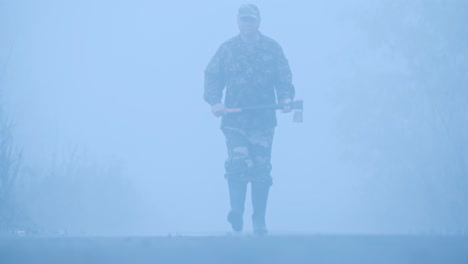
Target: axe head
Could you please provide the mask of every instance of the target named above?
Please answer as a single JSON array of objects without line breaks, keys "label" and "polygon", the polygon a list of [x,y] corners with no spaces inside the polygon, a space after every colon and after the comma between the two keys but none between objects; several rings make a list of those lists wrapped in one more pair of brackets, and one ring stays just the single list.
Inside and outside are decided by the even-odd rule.
[{"label": "axe head", "polygon": [[302,111],[303,109],[303,100],[296,100],[292,102],[291,103],[291,108],[294,110],[298,110]]},{"label": "axe head", "polygon": [[296,100],[291,103],[291,108],[296,111],[293,112],[293,122],[300,123],[304,122],[303,121],[303,100]]}]

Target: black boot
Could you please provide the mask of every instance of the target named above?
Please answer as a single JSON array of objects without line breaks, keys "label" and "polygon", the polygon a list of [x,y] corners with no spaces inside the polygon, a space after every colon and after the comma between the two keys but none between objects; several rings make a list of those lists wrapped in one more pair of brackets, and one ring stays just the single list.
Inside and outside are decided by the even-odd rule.
[{"label": "black boot", "polygon": [[228,180],[229,193],[230,197],[230,201],[231,209],[227,217],[228,222],[230,222],[233,230],[236,232],[241,232],[243,228],[243,217],[245,200],[247,187],[247,182],[239,181]]},{"label": "black boot", "polygon": [[268,231],[267,231],[265,219],[266,210],[270,184],[260,183],[252,183],[252,202],[253,212],[252,219],[254,234],[259,235],[266,235]]}]

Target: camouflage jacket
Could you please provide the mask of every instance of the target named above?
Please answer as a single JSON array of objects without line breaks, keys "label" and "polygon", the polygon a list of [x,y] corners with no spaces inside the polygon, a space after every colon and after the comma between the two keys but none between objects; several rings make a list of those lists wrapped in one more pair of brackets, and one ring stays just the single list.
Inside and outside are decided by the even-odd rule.
[{"label": "camouflage jacket", "polygon": [[[209,63],[205,71],[204,98],[208,104],[213,105],[222,101],[224,88],[226,88],[224,103],[227,108],[238,108],[275,103],[287,98],[293,99],[295,94],[290,67],[281,47],[277,42],[261,34],[260,39],[254,43],[245,43],[239,35],[230,39],[221,45]],[[256,128],[275,127],[277,123],[275,110],[256,110],[237,113],[223,115],[221,127]]]}]

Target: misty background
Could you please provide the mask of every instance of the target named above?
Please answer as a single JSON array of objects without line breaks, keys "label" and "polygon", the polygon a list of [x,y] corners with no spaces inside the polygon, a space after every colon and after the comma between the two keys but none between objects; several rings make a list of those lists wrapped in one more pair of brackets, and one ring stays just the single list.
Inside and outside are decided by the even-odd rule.
[{"label": "misty background", "polygon": [[[219,123],[203,100],[203,70],[220,44],[237,33],[236,12],[243,1],[176,1],[122,0],[118,1],[0,0],[0,134],[4,135],[3,145],[9,155],[3,155],[3,178],[14,179],[0,185],[9,195],[1,199],[4,222],[0,227],[22,229],[45,233],[119,235],[124,234],[221,233],[231,230],[225,219],[228,208],[228,196],[223,165],[227,154]],[[292,123],[292,115],[279,115],[272,157],[274,183],[269,201],[268,224],[271,233],[468,233],[468,35],[466,31],[468,2],[451,0],[373,1],[266,1],[256,1],[262,16],[261,32],[281,43],[289,61],[298,98],[305,100],[304,123]],[[245,220],[249,231],[251,209],[248,202]]]}]

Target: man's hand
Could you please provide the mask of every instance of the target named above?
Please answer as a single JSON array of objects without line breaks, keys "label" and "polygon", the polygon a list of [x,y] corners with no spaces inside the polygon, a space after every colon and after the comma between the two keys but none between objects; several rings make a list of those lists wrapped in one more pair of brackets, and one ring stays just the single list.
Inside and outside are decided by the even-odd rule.
[{"label": "man's hand", "polygon": [[280,111],[283,113],[287,113],[291,112],[292,108],[291,110],[291,105],[290,105],[292,101],[292,99],[288,98],[287,98],[282,101],[282,104],[284,104],[284,106],[282,110]]},{"label": "man's hand", "polygon": [[218,104],[214,104],[211,108],[212,113],[216,116],[214,117],[219,117],[225,114],[225,109],[226,109],[224,104],[222,103],[216,103]]}]

